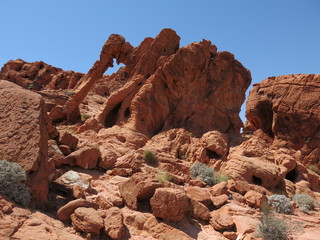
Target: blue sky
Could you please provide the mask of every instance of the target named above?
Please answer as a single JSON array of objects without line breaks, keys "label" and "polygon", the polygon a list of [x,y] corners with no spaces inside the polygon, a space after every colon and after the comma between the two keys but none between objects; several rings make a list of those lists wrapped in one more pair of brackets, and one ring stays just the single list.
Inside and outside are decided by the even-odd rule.
[{"label": "blue sky", "polygon": [[[42,61],[65,70],[72,70],[82,72],[87,72],[98,57],[102,46],[110,34],[115,33],[123,35],[133,46],[137,46],[145,37],[154,37],[164,28],[173,28],[181,38],[181,46],[185,46],[192,42],[207,39],[217,46],[219,51],[230,51],[252,73],[253,83],[261,81],[270,76],[298,73],[320,73],[320,0],[314,0],[193,0],[164,0],[160,1],[144,0],[111,1],[107,0],[0,0],[0,67],[9,60],[20,58],[26,61]],[[243,110],[240,116],[244,119]]]}]

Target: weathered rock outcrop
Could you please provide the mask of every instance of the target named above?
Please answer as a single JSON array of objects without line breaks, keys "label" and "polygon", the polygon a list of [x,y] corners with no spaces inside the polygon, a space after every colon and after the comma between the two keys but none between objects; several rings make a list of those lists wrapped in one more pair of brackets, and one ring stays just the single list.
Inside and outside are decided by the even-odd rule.
[{"label": "weathered rock outcrop", "polygon": [[154,216],[159,217],[166,220],[176,221],[180,221],[190,213],[192,209],[191,205],[190,200],[187,195],[183,189],[165,188],[157,188],[153,196],[150,200],[150,203],[152,210]]},{"label": "weathered rock outcrop", "polygon": [[74,88],[83,75],[82,73],[78,73],[73,71],[63,71],[62,69],[51,66],[41,61],[37,62],[26,62],[20,59],[12,60],[6,63],[2,68],[0,72],[0,79],[6,80],[17,84],[22,87],[35,90],[52,89],[70,89]]},{"label": "weathered rock outcrop", "polygon": [[279,145],[287,143],[286,147],[290,147],[295,150],[299,150],[301,154],[300,159],[305,165],[312,164],[320,164],[320,103],[319,99],[320,93],[320,75],[314,74],[298,74],[294,75],[288,75],[276,77],[271,77],[259,83],[254,85],[254,87],[250,92],[246,107],[246,116],[249,122],[250,126],[253,130],[261,129],[275,139],[274,145]]},{"label": "weathered rock outcrop", "polygon": [[[308,164],[319,164],[319,75],[294,75],[267,79],[253,88],[247,106],[247,116],[249,120],[246,126],[247,134],[240,135],[241,121],[238,114],[251,79],[250,74],[229,52],[217,52],[217,48],[206,40],[179,48],[180,37],[172,29],[164,29],[154,38],[146,38],[138,47],[133,47],[120,35],[112,34],[104,45],[99,58],[87,74],[81,74],[52,67],[42,62],[28,63],[21,60],[10,61],[1,69],[0,76],[29,90],[5,81],[0,82],[0,157],[17,162],[26,169],[33,194],[39,201],[45,200],[48,176],[51,183],[48,208],[58,210],[54,221],[40,212],[23,209],[0,195],[0,239],[32,239],[36,237],[46,239],[96,239],[100,238],[123,239],[222,239],[255,239],[254,234],[261,212],[260,207],[272,193],[280,192],[291,197],[298,193],[305,193],[319,200],[320,178],[316,172],[307,168]],[[209,187],[201,178],[191,179],[190,169],[194,162],[204,163],[213,168],[218,180],[220,174],[227,174],[231,179]],[[319,209],[312,210],[309,215],[304,214],[295,206],[293,219],[303,221],[311,236],[318,234]],[[125,65],[110,76],[102,74],[113,65],[114,60]],[[156,164],[152,164],[143,156],[147,149],[156,156]],[[45,112],[44,101],[59,132],[55,128]],[[50,138],[48,152],[46,131]],[[74,228],[65,228],[69,222]]]},{"label": "weathered rock outcrop", "polygon": [[124,199],[127,206],[132,209],[136,210],[138,207],[138,200],[142,200],[146,199],[151,198],[154,193],[156,189],[162,186],[162,184],[153,177],[155,176],[148,175],[144,173],[136,173],[129,179],[125,182],[123,183],[119,186],[119,190],[121,194]]},{"label": "weathered rock outcrop", "polygon": [[0,80],[0,158],[19,164],[26,172],[27,176],[27,184],[30,188],[31,193],[38,203],[46,201],[48,192],[48,136],[46,128],[46,121],[47,115],[44,102],[40,95],[24,89],[14,84],[7,81]]},{"label": "weathered rock outcrop", "polygon": [[[159,132],[173,128],[183,127],[190,131],[194,134],[200,136],[207,131],[215,129],[226,133],[237,134],[242,124],[238,115],[241,105],[245,98],[244,93],[251,81],[250,72],[234,59],[233,55],[227,52],[217,52],[217,48],[208,41],[204,40],[199,43],[193,43],[188,46],[179,49],[179,38],[173,30],[164,28],[155,39],[146,39],[139,47],[135,48],[127,58],[127,66],[122,70],[128,74],[127,83],[108,98],[103,111],[99,116],[99,120],[107,127],[118,125],[133,129],[148,136],[153,136]],[[226,99],[222,104],[221,99]],[[133,54],[140,56],[135,58]]]},{"label": "weathered rock outcrop", "polygon": [[112,207],[105,211],[106,217],[104,221],[104,225],[106,234],[112,239],[121,239],[125,232],[125,226],[123,222],[123,215],[120,209],[116,207]]},{"label": "weathered rock outcrop", "polygon": [[70,217],[72,222],[73,227],[78,230],[81,231],[89,233],[99,234],[100,232],[100,228],[101,230],[104,226],[103,218],[99,215],[98,211],[93,208],[79,207],[74,212]]},{"label": "weathered rock outcrop", "polygon": [[230,153],[226,162],[223,163],[221,169],[227,174],[231,176],[239,182],[242,180],[248,183],[259,185],[268,189],[281,189],[289,194],[289,195],[294,194],[295,189],[286,189],[290,181],[293,185],[303,181],[309,182],[308,187],[314,191],[320,191],[320,176],[308,169],[298,161],[300,156],[300,152],[284,145],[280,146],[274,143],[274,140],[261,130],[257,130],[251,138],[241,144],[230,149]]}]

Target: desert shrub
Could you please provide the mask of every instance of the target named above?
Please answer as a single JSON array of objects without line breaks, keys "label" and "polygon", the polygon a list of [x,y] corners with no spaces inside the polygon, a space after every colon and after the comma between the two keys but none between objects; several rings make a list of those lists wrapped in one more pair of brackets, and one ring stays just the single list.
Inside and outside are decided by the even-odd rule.
[{"label": "desert shrub", "polygon": [[75,134],[75,130],[73,128],[69,127],[65,129],[66,132],[71,134]]},{"label": "desert shrub", "polygon": [[214,184],[217,184],[221,182],[225,182],[229,180],[230,178],[230,176],[216,172],[215,172],[213,176]]},{"label": "desert shrub", "polygon": [[152,151],[148,150],[144,150],[143,155],[143,160],[149,165],[154,166],[158,164],[158,159],[157,161],[156,154]]},{"label": "desert shrub", "polygon": [[276,194],[268,197],[268,204],[276,211],[280,213],[291,214],[293,210],[293,207],[291,203],[289,198],[288,198],[284,195],[280,195]]},{"label": "desert shrub", "polygon": [[91,116],[85,113],[84,113],[80,115],[82,121],[84,121],[90,118],[91,118]]},{"label": "desert shrub", "polygon": [[314,172],[320,175],[320,170],[317,165],[309,165],[308,168]]},{"label": "desert shrub", "polygon": [[169,173],[164,171],[159,171],[156,175],[156,179],[160,182],[162,183],[168,181],[168,182],[172,182],[174,181],[174,177]]},{"label": "desert shrub", "polygon": [[262,214],[260,221],[260,224],[258,224],[257,229],[257,233],[258,237],[260,237],[266,240],[288,240],[289,238],[289,228],[287,222],[283,219],[277,218],[273,213],[269,212],[270,213],[266,213]]},{"label": "desert shrub", "polygon": [[228,175],[223,174],[216,172],[212,168],[205,164],[203,163],[197,162],[191,166],[190,170],[190,174],[193,179],[198,178],[199,178],[209,185],[210,186],[212,186],[218,183],[226,181],[230,178]]},{"label": "desert shrub", "polygon": [[261,209],[262,213],[260,220],[260,222],[257,226],[256,233],[257,233],[257,237],[262,238],[266,240],[286,240],[291,239],[293,235],[296,235],[303,232],[303,229],[302,224],[298,222],[294,222],[289,219],[281,218],[276,217],[274,213],[268,204],[264,203],[266,204],[263,204]]},{"label": "desert shrub", "polygon": [[295,194],[293,198],[294,201],[302,211],[306,213],[310,212],[310,211],[315,209],[317,203],[315,199],[310,196],[306,194]]},{"label": "desert shrub", "polygon": [[215,172],[214,171],[212,168],[203,163],[197,162],[191,166],[190,170],[190,174],[193,179],[197,178],[197,177],[201,179],[206,183],[211,186],[215,184],[213,177]]},{"label": "desert shrub", "polygon": [[212,186],[218,183],[226,181],[230,178],[228,175],[225,175],[217,172],[213,169],[204,163],[197,162],[191,166],[190,171],[191,178],[196,179],[194,178],[199,178],[204,181],[204,182],[210,186]]},{"label": "desert shrub", "polygon": [[25,185],[26,177],[27,179],[26,174],[22,167],[15,163],[8,162],[7,160],[0,160],[0,194],[3,194],[10,198],[14,201],[24,206],[28,206],[30,202],[30,194],[28,189]]},{"label": "desert shrub", "polygon": [[66,90],[67,91],[62,92],[67,96],[73,96],[74,94],[74,93]]}]

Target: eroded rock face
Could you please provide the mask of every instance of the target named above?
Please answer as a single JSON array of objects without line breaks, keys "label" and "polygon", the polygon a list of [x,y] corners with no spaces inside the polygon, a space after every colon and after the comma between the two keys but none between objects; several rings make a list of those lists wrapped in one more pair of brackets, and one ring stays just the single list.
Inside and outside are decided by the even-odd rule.
[{"label": "eroded rock face", "polygon": [[154,195],[150,200],[150,203],[152,210],[154,216],[159,217],[166,220],[176,221],[180,221],[191,212],[191,204],[184,190],[180,189],[166,188],[157,188]]},{"label": "eroded rock face", "polygon": [[136,173],[129,179],[121,184],[120,183],[119,190],[120,192],[125,201],[126,205],[130,208],[134,210],[138,208],[138,200],[142,200],[146,199],[151,198],[157,188],[161,187],[163,185],[158,181],[156,180],[154,176],[143,173]]},{"label": "eroded rock face", "polygon": [[0,142],[1,148],[0,152],[1,158],[18,164],[26,171],[27,177],[27,184],[30,188],[31,193],[38,203],[46,201],[48,192],[48,136],[46,128],[46,120],[47,116],[44,102],[40,95],[24,89],[8,81],[0,80]]},{"label": "eroded rock face", "polygon": [[99,214],[94,208],[92,208],[78,207],[70,217],[72,222],[73,227],[78,230],[89,233],[92,233],[99,234],[101,229],[105,226],[104,225],[103,219]]},{"label": "eroded rock face", "polygon": [[[216,129],[226,133],[238,133],[242,123],[238,115],[241,104],[244,99],[244,93],[251,81],[250,72],[243,67],[239,62],[235,60],[233,55],[227,52],[217,52],[217,48],[208,41],[203,40],[199,43],[193,43],[188,46],[179,49],[179,38],[173,30],[164,28],[155,39],[144,41],[134,52],[146,45],[145,52],[140,59],[128,57],[127,66],[124,70],[129,76],[126,84],[110,96],[106,103],[103,111],[99,116],[99,120],[106,126],[120,125],[133,129],[148,136],[152,136],[159,132],[173,128],[183,127],[195,134],[200,136],[209,130]],[[229,99],[223,103],[220,103],[220,99]],[[130,71],[135,63],[134,71]]]},{"label": "eroded rock face", "polygon": [[314,74],[298,74],[294,75],[287,75],[276,77],[271,77],[259,83],[254,85],[254,87],[250,92],[246,107],[246,116],[253,130],[261,129],[275,139],[275,144],[282,145],[284,140],[287,144],[287,147],[292,147],[293,149],[301,151],[301,161],[305,164],[319,164],[320,160],[320,103],[319,99],[320,93],[320,75]]},{"label": "eroded rock face", "polygon": [[74,88],[77,83],[81,78],[84,74],[71,71],[63,71],[62,69],[51,66],[41,61],[37,62],[26,62],[20,59],[7,62],[2,68],[0,72],[0,79],[6,80],[17,84],[22,87],[35,90],[50,89],[69,89]]},{"label": "eroded rock face", "polygon": [[124,234],[125,230],[125,226],[123,222],[123,215],[120,209],[116,207],[112,207],[105,211],[106,217],[104,221],[104,225],[106,234],[112,239],[121,239],[121,238]]},{"label": "eroded rock face", "polygon": [[210,222],[214,229],[217,230],[225,230],[230,229],[234,226],[234,222],[232,216],[231,211],[229,206],[224,206],[226,207],[221,208],[218,210],[211,212],[211,217]]},{"label": "eroded rock face", "polygon": [[98,209],[99,206],[97,204],[84,199],[77,199],[69,202],[58,210],[57,213],[57,218],[62,221],[68,220],[69,219],[71,214],[73,214],[76,209],[79,208],[90,208]]}]

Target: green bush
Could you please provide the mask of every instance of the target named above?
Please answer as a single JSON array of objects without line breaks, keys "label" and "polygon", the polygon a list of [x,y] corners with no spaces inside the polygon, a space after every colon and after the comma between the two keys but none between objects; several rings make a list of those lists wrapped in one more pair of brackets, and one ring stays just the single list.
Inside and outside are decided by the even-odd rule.
[{"label": "green bush", "polygon": [[303,212],[308,213],[316,208],[316,204],[317,204],[316,200],[310,196],[306,194],[295,194],[293,198],[294,201],[299,207]]},{"label": "green bush", "polygon": [[213,179],[216,185],[217,184],[223,182],[225,182],[229,180],[230,178],[230,176],[216,172],[215,171],[213,178]]},{"label": "green bush", "polygon": [[281,195],[275,194],[268,197],[268,204],[276,211],[280,213],[291,214],[293,211],[293,207],[291,203],[289,197],[288,199],[285,195]]},{"label": "green bush", "polygon": [[289,238],[288,234],[289,230],[289,229],[288,225],[284,219],[277,218],[272,212],[266,214],[262,214],[260,221],[261,221],[259,225],[258,223],[257,229],[257,233],[258,237],[260,237],[266,240],[288,240]]},{"label": "green bush", "polygon": [[91,118],[91,116],[85,113],[84,113],[80,115],[81,119],[81,121],[85,121],[90,118]]},{"label": "green bush", "polygon": [[320,175],[320,170],[317,165],[309,165],[308,168],[316,173]]},{"label": "green bush", "polygon": [[154,166],[158,165],[158,161],[156,157],[156,154],[152,151],[148,150],[144,150],[143,154],[143,158],[145,162],[149,165]]},{"label": "green bush", "polygon": [[193,164],[191,168],[190,169],[190,174],[193,179],[197,178],[197,177],[201,179],[210,186],[212,186],[216,184],[221,182],[226,181],[229,179],[229,176],[216,172],[210,167],[203,163],[197,162],[198,163]]},{"label": "green bush", "polygon": [[215,183],[213,178],[214,174],[214,170],[210,167],[203,163],[197,162],[193,164],[190,169],[190,174],[193,179],[197,178],[198,177],[210,186],[214,185]]},{"label": "green bush", "polygon": [[262,238],[265,240],[286,240],[291,239],[293,235],[296,235],[303,232],[302,224],[297,222],[290,221],[290,219],[278,218],[267,204],[265,204],[261,210],[263,211],[262,216],[261,214],[260,222],[257,226],[256,233],[257,233],[257,237]]},{"label": "green bush", "polygon": [[174,181],[174,177],[169,173],[164,171],[159,171],[156,175],[156,179],[160,182],[162,183],[168,181],[168,182],[172,182]]},{"label": "green bush", "polygon": [[190,169],[190,174],[192,179],[199,178],[204,181],[204,182],[210,186],[212,186],[216,184],[221,182],[226,181],[230,178],[228,175],[221,174],[217,172],[215,172],[212,168],[205,164],[203,163],[197,162],[193,164]]},{"label": "green bush", "polygon": [[27,179],[26,174],[22,167],[15,163],[8,162],[7,160],[0,160],[0,194],[3,194],[10,198],[14,201],[24,206],[28,206],[30,202],[30,195],[29,190],[25,185],[26,177]]}]

